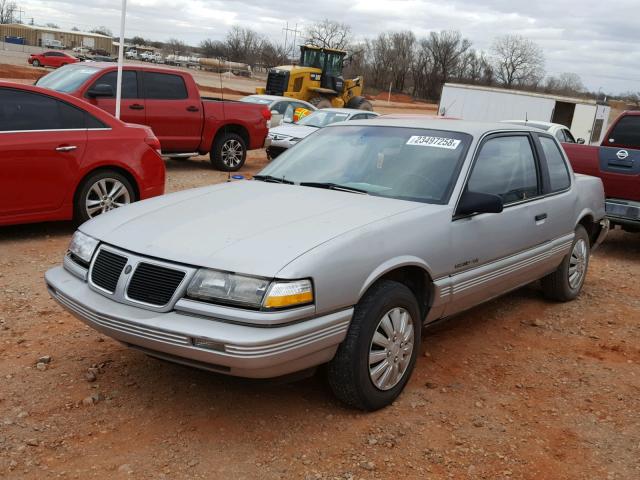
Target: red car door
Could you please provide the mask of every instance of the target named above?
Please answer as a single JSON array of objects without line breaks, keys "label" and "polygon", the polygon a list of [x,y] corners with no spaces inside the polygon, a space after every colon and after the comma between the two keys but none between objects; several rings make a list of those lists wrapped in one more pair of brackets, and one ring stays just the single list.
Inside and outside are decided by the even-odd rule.
[{"label": "red car door", "polygon": [[54,211],[61,208],[73,185],[86,147],[87,132],[84,126],[84,112],[61,101],[42,94],[7,88],[0,88],[0,182],[0,217],[13,217]]},{"label": "red car door", "polygon": [[[123,70],[121,109],[121,120],[128,123],[146,124],[145,100],[140,98],[138,86],[138,72],[130,70]],[[97,106],[115,116],[115,97],[117,78],[117,71],[110,71],[100,76],[92,83],[84,94],[87,101],[92,104]],[[109,85],[112,89],[114,96],[110,97],[91,97],[90,93],[91,89],[95,88],[98,84],[104,84]]]},{"label": "red car door", "polygon": [[161,143],[163,152],[195,152],[200,144],[203,120],[202,106],[199,96],[197,99],[189,98],[187,87],[182,76],[167,73],[143,71],[143,87],[146,110],[146,124],[150,126]]}]

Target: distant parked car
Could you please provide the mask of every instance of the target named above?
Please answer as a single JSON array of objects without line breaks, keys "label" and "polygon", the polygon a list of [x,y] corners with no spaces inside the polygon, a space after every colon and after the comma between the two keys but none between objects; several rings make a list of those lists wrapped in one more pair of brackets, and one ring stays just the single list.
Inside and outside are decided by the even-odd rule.
[{"label": "distant parked car", "polygon": [[137,50],[133,49],[132,49],[125,51],[125,58],[130,59],[138,59],[139,57]]},{"label": "distant parked car", "polygon": [[318,110],[303,118],[294,124],[284,124],[278,127],[270,129],[268,136],[270,144],[267,148],[267,155],[271,158],[275,158],[287,149],[292,147],[304,138],[318,130],[331,124],[344,121],[355,120],[363,120],[378,117],[378,113],[357,109],[335,108],[327,108]]},{"label": "distant parked car", "polygon": [[35,67],[49,67],[58,68],[70,64],[79,62],[79,59],[66,53],[58,51],[49,51],[41,53],[35,53],[31,54],[27,61]]},{"label": "distant parked car", "polygon": [[[336,123],[322,129],[266,167],[253,181],[238,181],[175,193],[119,210],[82,225],[75,234],[62,264],[44,275],[50,295],[85,323],[126,345],[158,358],[229,375],[257,378],[276,377],[327,364],[324,370],[334,394],[346,404],[369,411],[391,404],[404,389],[421,354],[422,328],[540,279],[544,295],[556,301],[571,301],[579,295],[587,274],[591,251],[607,233],[602,182],[597,178],[573,174],[559,143],[547,133],[530,128],[497,124],[407,118]],[[441,364],[447,365],[446,353],[439,352]]]},{"label": "distant parked car", "polygon": [[305,101],[282,96],[268,95],[259,95],[255,94],[241,98],[240,101],[245,102],[267,105],[272,114],[270,124],[270,128],[276,127],[284,122],[288,123],[292,123],[294,119],[294,113],[296,109],[303,108],[312,112],[317,110],[317,107]]},{"label": "distant parked car", "polygon": [[135,201],[160,195],[164,192],[165,170],[163,161],[159,154],[160,143],[149,127],[124,123],[98,108],[68,95],[37,87],[0,81],[0,200],[0,225],[74,219],[80,223],[108,211]]},{"label": "distant parked car", "polygon": [[71,50],[75,53],[82,54],[88,54],[90,50],[86,47],[78,46],[79,47],[75,47]]},{"label": "distant parked car", "polygon": [[517,125],[522,125],[540,129],[546,131],[558,139],[559,142],[564,143],[573,143],[584,144],[585,140],[582,138],[575,139],[569,128],[562,124],[539,121],[515,120],[506,120],[501,123],[507,123]]},{"label": "distant parked car", "polygon": [[47,40],[49,39],[45,39],[42,45],[45,48],[47,48],[64,49],[65,47],[61,41],[53,39]]}]

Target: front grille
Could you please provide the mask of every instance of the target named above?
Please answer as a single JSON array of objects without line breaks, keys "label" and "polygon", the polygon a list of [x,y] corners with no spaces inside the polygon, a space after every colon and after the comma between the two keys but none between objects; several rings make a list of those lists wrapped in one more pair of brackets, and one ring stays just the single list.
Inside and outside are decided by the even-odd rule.
[{"label": "front grille", "polygon": [[147,263],[142,262],[137,267],[132,277],[127,289],[127,294],[130,299],[157,306],[164,306],[169,302],[185,276],[185,272]]},{"label": "front grille", "polygon": [[268,75],[266,86],[266,94],[282,96],[287,89],[288,85],[289,77],[289,71],[283,71],[271,70]]},{"label": "front grille", "polygon": [[119,278],[127,262],[127,258],[113,253],[103,249],[98,254],[92,268],[91,275],[91,280],[96,285],[111,293],[115,291]]}]

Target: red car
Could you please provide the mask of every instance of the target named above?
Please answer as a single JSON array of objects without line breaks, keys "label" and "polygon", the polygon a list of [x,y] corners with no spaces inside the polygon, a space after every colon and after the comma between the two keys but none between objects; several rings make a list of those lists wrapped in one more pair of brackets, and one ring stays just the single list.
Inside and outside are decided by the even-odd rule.
[{"label": "red car", "polygon": [[60,51],[49,51],[47,52],[31,54],[27,61],[35,67],[51,67],[56,68],[81,61],[77,58]]},{"label": "red car", "polygon": [[98,108],[68,95],[37,87],[0,81],[0,225],[71,219],[82,222],[107,211],[135,201],[164,194],[165,168],[159,152],[161,145],[149,127],[124,123]]},{"label": "red car", "polygon": [[[123,70],[122,87],[121,117],[124,121],[150,126],[160,140],[163,153],[169,156],[184,157],[209,154],[212,164],[220,170],[235,171],[241,168],[245,162],[247,150],[263,148],[268,130],[267,123],[271,116],[270,109],[265,105],[201,97],[198,86],[189,72],[169,68],[146,65],[126,65]],[[38,86],[70,94],[114,114],[115,108],[117,66],[112,63],[84,62],[65,67],[50,73],[37,81]]]}]

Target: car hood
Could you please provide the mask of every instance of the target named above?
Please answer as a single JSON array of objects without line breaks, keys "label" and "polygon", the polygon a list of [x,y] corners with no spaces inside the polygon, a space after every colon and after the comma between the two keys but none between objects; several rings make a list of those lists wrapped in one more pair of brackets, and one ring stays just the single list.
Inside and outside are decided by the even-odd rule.
[{"label": "car hood", "polygon": [[275,128],[270,129],[269,133],[273,135],[284,135],[297,138],[304,138],[309,135],[317,131],[320,128],[308,126],[293,124],[283,124]]},{"label": "car hood", "polygon": [[143,201],[115,210],[83,224],[80,228],[83,232],[111,245],[140,254],[191,265],[269,277],[274,277],[286,265],[309,250],[347,232],[394,215],[418,208],[438,208],[431,205],[331,190],[255,181],[237,181],[203,188],[188,190]]}]

